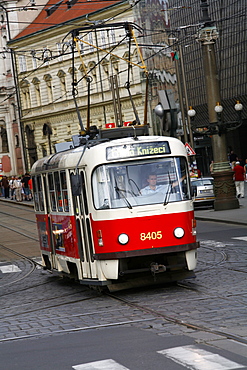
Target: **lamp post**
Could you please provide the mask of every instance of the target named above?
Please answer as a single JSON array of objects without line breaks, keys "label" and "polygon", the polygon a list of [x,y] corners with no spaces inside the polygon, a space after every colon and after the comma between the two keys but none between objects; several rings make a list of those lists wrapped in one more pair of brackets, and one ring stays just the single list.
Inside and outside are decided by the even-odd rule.
[{"label": "lamp post", "polygon": [[[212,135],[212,146],[214,162],[213,167],[213,171],[215,195],[214,210],[223,210],[239,208],[239,203],[236,197],[235,185],[233,181],[233,174],[228,159],[227,155],[226,132],[230,124],[222,121],[221,119],[220,104],[217,105],[221,100],[215,53],[215,43],[218,38],[218,32],[208,13],[208,7],[207,0],[201,0],[202,17],[201,21],[202,25],[198,32],[197,39],[202,45],[204,71],[209,119],[209,125],[205,125],[205,134]],[[188,112],[189,115],[190,108]]]}]

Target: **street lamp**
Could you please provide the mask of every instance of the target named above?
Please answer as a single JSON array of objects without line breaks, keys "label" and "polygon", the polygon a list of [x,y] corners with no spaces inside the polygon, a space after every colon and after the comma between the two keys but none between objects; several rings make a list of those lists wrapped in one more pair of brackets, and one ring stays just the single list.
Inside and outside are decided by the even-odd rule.
[{"label": "street lamp", "polygon": [[191,120],[191,126],[193,132],[199,134],[212,136],[218,134],[220,137],[224,133],[229,131],[234,130],[242,125],[242,114],[243,106],[238,99],[233,107],[238,115],[236,121],[224,121],[223,116],[223,106],[217,101],[214,110],[216,112],[217,118],[216,122],[213,122],[201,125],[197,125],[195,120],[196,112],[191,105],[187,113]]},{"label": "street lamp", "polygon": [[188,112],[187,113],[188,115],[191,119],[192,121],[194,119],[196,112],[193,108],[194,107],[190,106]]},{"label": "street lamp", "polygon": [[[202,47],[203,62],[208,110],[209,122],[200,129],[201,133],[211,136],[214,163],[213,164],[213,170],[215,197],[214,208],[216,211],[221,210],[225,210],[239,208],[239,203],[236,194],[235,185],[233,179],[233,174],[228,160],[227,153],[226,132],[230,129],[236,128],[241,124],[241,120],[237,122],[223,122],[221,114],[221,105],[216,102],[221,102],[220,89],[217,68],[215,50],[215,43],[219,36],[219,34],[214,23],[209,16],[207,0],[201,0],[202,17],[200,21],[202,25],[198,31],[197,37],[197,41],[201,43]],[[241,113],[241,108],[239,112]]]},{"label": "street lamp", "polygon": [[226,150],[220,153],[220,148],[225,146],[225,136],[226,132],[234,130],[242,125],[242,114],[243,106],[238,100],[234,107],[234,108],[238,116],[236,120],[227,122],[223,118],[223,107],[218,101],[213,109],[216,115],[215,122],[210,122],[206,124],[198,126],[195,119],[196,115],[196,112],[191,105],[187,113],[191,120],[191,127],[193,132],[202,135],[206,135],[212,138],[213,153],[214,159],[212,176],[214,177],[215,198],[214,207],[215,210],[222,210],[239,208],[239,203],[235,195],[235,186],[233,180],[233,174],[228,160],[225,160],[226,154]]}]

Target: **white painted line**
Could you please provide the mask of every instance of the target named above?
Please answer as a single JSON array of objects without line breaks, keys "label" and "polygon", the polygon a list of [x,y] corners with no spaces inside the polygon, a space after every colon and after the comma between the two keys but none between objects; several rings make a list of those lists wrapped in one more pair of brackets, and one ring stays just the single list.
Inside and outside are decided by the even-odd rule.
[{"label": "white painted line", "polygon": [[72,366],[73,369],[78,370],[129,370],[129,369],[119,364],[113,360],[112,359],[108,359],[106,360],[98,361],[80,365]]},{"label": "white painted line", "polygon": [[247,241],[247,236],[244,236],[240,237],[232,237],[232,239],[240,240]]},{"label": "white painted line", "polygon": [[15,265],[2,265],[4,266],[0,266],[0,271],[3,273],[10,273],[19,272],[22,270],[20,269],[19,268],[19,267]]},{"label": "white painted line", "polygon": [[246,367],[235,362],[229,360],[219,355],[200,349],[192,345],[190,346],[176,347],[156,352],[163,355],[177,363],[189,369],[194,370],[230,370],[243,368]]}]

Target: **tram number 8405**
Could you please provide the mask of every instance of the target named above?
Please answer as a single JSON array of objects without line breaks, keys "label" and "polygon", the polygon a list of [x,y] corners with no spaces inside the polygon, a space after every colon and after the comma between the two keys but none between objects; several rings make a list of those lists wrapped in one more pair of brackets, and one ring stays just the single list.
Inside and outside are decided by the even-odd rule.
[{"label": "tram number 8405", "polygon": [[141,241],[150,240],[162,239],[163,235],[162,237],[162,232],[160,231],[152,231],[154,232],[141,233],[140,235],[140,239]]}]

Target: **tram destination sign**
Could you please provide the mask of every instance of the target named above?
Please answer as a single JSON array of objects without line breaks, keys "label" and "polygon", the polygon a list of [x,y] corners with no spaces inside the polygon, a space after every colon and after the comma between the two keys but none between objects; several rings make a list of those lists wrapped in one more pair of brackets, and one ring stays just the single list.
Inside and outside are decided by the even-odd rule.
[{"label": "tram destination sign", "polygon": [[149,156],[166,154],[170,154],[171,152],[168,141],[158,141],[160,142],[139,143],[135,143],[129,144],[119,145],[108,147],[106,149],[106,159],[109,160],[121,159],[135,157]]}]

